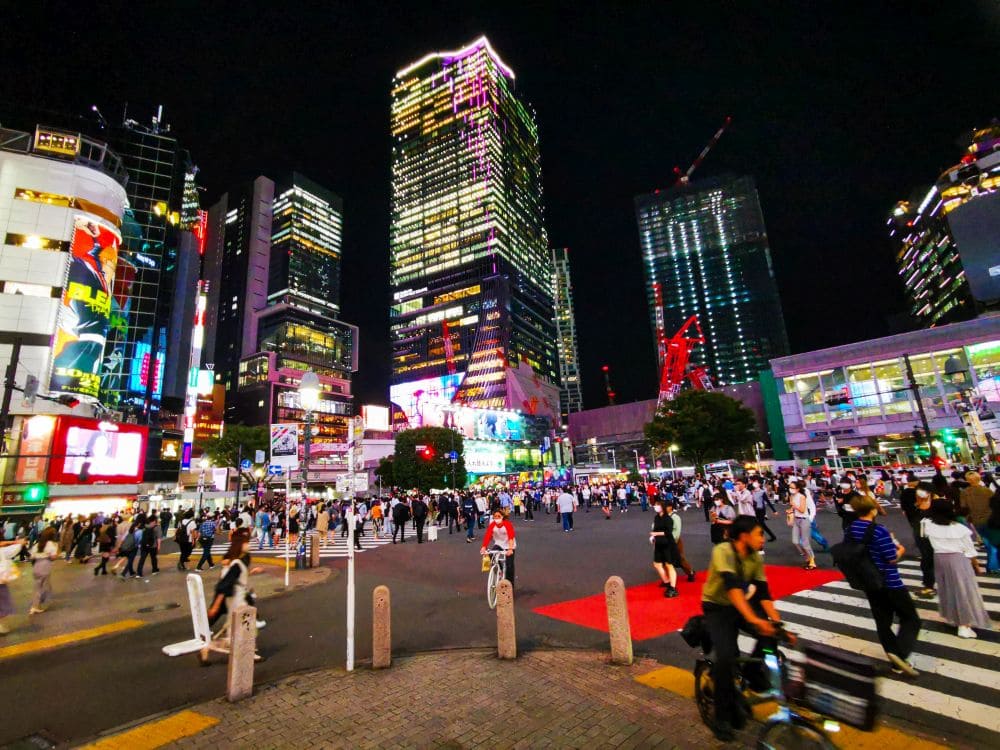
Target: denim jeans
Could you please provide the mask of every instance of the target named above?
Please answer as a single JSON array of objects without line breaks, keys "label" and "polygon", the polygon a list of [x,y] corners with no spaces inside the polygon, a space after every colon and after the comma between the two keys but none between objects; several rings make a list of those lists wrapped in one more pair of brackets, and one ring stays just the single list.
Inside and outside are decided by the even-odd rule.
[{"label": "denim jeans", "polygon": [[986,572],[993,572],[1000,571],[1000,548],[990,542],[988,536],[988,531],[986,525],[977,527],[977,530],[982,540],[987,552]]},{"label": "denim jeans", "polygon": [[561,515],[563,530],[568,531],[572,530],[573,526],[572,512],[564,512],[559,515]]}]

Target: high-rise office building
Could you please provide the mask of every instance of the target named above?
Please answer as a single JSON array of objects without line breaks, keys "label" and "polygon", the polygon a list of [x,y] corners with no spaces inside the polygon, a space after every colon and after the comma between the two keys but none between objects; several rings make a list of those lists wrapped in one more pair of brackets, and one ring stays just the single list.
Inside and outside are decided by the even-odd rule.
[{"label": "high-rise office building", "polygon": [[527,361],[536,375],[556,383],[558,375],[552,293],[552,266],[544,224],[538,131],[533,112],[516,94],[514,74],[483,37],[459,50],[429,54],[398,72],[393,80],[391,114],[392,147],[391,280],[393,297],[391,310],[392,386],[446,380],[452,397],[468,405],[498,408],[510,407],[509,366]]},{"label": "high-rise office building", "polygon": [[932,187],[919,193],[916,199],[897,203],[887,221],[890,238],[896,248],[896,262],[908,301],[910,316],[922,326],[927,327],[969,319],[1000,304],[1000,148],[1000,125],[974,131],[971,143],[961,161],[944,172]]},{"label": "high-rise office building", "polygon": [[554,312],[557,334],[557,344],[560,378],[560,401],[563,424],[568,424],[568,414],[583,410],[578,349],[568,248],[552,248],[553,266],[553,282]]},{"label": "high-rise office building", "polygon": [[303,373],[310,368],[320,376],[322,398],[315,412],[313,456],[321,460],[324,455],[344,453],[352,411],[351,378],[357,367],[357,328],[338,320],[343,209],[341,198],[301,175],[295,174],[277,186],[267,177],[258,177],[252,184],[223,196],[209,211],[206,268],[209,297],[207,306],[205,356],[214,369],[216,382],[225,386],[225,421],[256,425],[303,420],[297,387]]},{"label": "high-rise office building", "polygon": [[[707,341],[693,351],[691,363],[706,366],[718,386],[754,380],[759,372],[768,368],[768,359],[788,354],[788,342],[758,194],[752,177],[726,175],[635,197],[651,324],[658,341],[664,333],[669,338],[691,315],[697,315]],[[657,284],[662,297],[662,332],[658,323]]]}]

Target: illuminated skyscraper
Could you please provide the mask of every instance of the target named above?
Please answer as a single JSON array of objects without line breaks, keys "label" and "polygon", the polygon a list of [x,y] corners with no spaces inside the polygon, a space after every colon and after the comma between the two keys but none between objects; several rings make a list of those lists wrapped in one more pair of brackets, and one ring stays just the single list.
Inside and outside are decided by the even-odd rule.
[{"label": "illuminated skyscraper", "polygon": [[936,183],[914,200],[898,202],[887,222],[890,238],[896,247],[896,262],[909,304],[909,313],[921,326],[928,327],[969,319],[984,311],[994,309],[1000,304],[1000,174],[1000,125],[974,131],[971,143],[961,161],[941,174]]},{"label": "illuminated skyscraper", "polygon": [[[657,338],[663,333],[669,338],[691,316],[697,314],[706,338],[706,344],[693,350],[692,363],[706,365],[718,386],[754,380],[760,371],[767,369],[769,359],[788,354],[788,343],[759,199],[753,178],[730,176],[702,180],[635,198],[651,323]],[[657,330],[656,284],[663,293],[663,332]]]},{"label": "illuminated skyscraper", "polygon": [[209,291],[206,326],[206,361],[214,364],[216,382],[226,387],[225,421],[255,425],[303,420],[297,388],[302,373],[312,368],[321,380],[321,400],[315,412],[314,434],[318,440],[313,456],[339,452],[348,439],[348,422],[352,412],[351,379],[357,368],[357,328],[338,320],[343,207],[340,197],[301,175],[297,174],[277,186],[267,177],[258,177],[252,184],[223,196],[209,211],[206,268]]},{"label": "illuminated skyscraper", "polygon": [[583,407],[576,331],[568,248],[553,248],[552,253],[554,270],[553,277],[554,313],[557,332],[557,342],[560,376],[560,401],[563,424],[568,424],[568,414],[581,411]]},{"label": "illuminated skyscraper", "polygon": [[462,381],[457,398],[466,404],[502,408],[509,405],[505,365],[528,361],[535,373],[555,383],[558,377],[552,291],[552,266],[544,225],[538,133],[533,112],[515,93],[515,76],[483,36],[459,51],[429,54],[398,72],[393,82],[391,114],[392,146],[391,279],[393,294],[391,317],[394,385],[452,374]]}]

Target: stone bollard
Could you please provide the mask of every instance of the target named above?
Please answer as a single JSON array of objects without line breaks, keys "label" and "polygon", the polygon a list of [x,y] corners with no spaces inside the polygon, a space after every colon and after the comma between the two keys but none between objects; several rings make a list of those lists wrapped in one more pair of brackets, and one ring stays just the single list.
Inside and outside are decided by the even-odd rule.
[{"label": "stone bollard", "polygon": [[633,664],[633,646],[631,636],[625,586],[621,576],[612,576],[607,579],[605,586],[605,593],[611,649],[611,660],[613,664],[628,665]]},{"label": "stone bollard", "polygon": [[373,614],[373,652],[372,665],[374,669],[381,669],[388,668],[391,663],[391,600],[389,587],[380,584],[374,589],[372,598]]},{"label": "stone bollard", "polygon": [[309,536],[309,567],[314,568],[319,567],[320,563],[320,542],[318,533],[315,533]]},{"label": "stone bollard", "polygon": [[253,685],[257,611],[255,607],[243,606],[235,609],[230,616],[230,649],[227,676],[227,698],[231,703],[251,696],[253,692]]},{"label": "stone bollard", "polygon": [[516,659],[517,655],[512,583],[505,579],[497,585],[497,603],[496,607],[497,619],[498,658],[503,659]]}]

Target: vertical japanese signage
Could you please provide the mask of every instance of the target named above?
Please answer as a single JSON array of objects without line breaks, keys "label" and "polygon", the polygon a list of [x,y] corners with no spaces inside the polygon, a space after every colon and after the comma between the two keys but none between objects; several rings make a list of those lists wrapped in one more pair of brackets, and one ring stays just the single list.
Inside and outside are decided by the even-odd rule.
[{"label": "vertical japanese signage", "polygon": [[73,394],[96,399],[99,391],[101,363],[110,322],[112,289],[121,238],[118,232],[84,216],[76,216],[71,240],[69,269],[57,317],[57,327],[52,339],[52,364],[49,392]]},{"label": "vertical japanese signage", "polygon": [[182,418],[183,440],[181,459],[181,469],[190,470],[195,430],[199,386],[201,378],[201,362],[207,304],[207,282],[199,280],[196,301],[196,306],[189,362],[189,373],[185,396],[184,412]]},{"label": "vertical japanese signage", "polygon": [[15,472],[15,482],[19,484],[32,484],[46,481],[56,417],[47,415],[36,415],[23,421],[21,440]]}]

